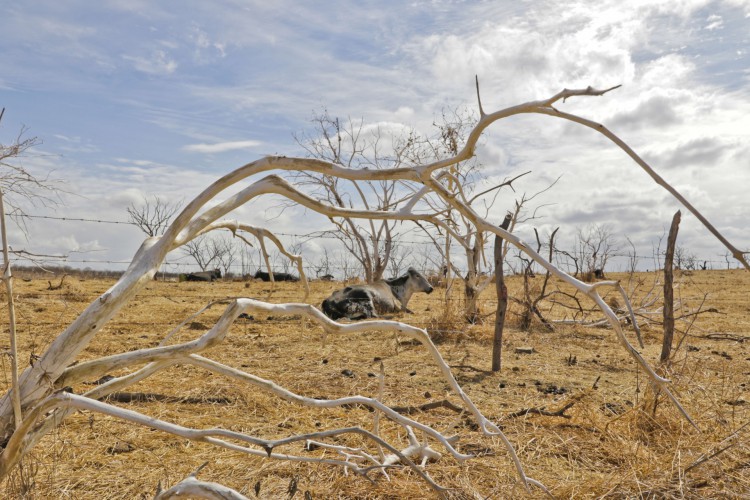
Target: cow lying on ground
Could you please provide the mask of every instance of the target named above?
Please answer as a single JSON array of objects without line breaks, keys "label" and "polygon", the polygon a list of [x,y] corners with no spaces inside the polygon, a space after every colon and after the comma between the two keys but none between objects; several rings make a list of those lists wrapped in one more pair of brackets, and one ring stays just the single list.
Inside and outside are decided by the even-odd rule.
[{"label": "cow lying on ground", "polygon": [[209,271],[204,271],[179,275],[178,278],[179,281],[213,281],[221,278],[221,272],[219,268]]},{"label": "cow lying on ground", "polygon": [[[299,281],[299,277],[286,273],[280,273],[274,272],[273,275],[274,281],[288,281],[295,282]],[[260,279],[265,282],[271,281],[269,273],[260,270],[255,273],[254,278],[256,279]]]},{"label": "cow lying on ground", "polygon": [[322,303],[322,310],[329,317],[334,320],[344,317],[353,320],[378,317],[378,314],[391,313],[402,311],[409,312],[407,305],[413,293],[420,292],[431,293],[433,289],[424,276],[414,269],[410,267],[407,274],[398,278],[387,280],[381,280],[371,284],[353,285],[336,291]]}]

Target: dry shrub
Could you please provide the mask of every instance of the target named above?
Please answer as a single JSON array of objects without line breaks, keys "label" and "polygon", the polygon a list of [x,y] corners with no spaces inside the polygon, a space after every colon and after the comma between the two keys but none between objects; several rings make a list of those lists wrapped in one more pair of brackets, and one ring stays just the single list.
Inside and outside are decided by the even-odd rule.
[{"label": "dry shrub", "polygon": [[444,303],[444,307],[438,311],[437,315],[432,316],[427,320],[426,329],[435,344],[440,344],[450,340],[458,342],[466,330],[467,324],[463,309],[460,304],[455,301],[448,300]]},{"label": "dry shrub", "polygon": [[31,499],[36,498],[39,490],[37,483],[44,478],[40,472],[40,463],[33,452],[22,459],[18,465],[9,475],[6,481],[5,487],[7,498],[22,499]]}]

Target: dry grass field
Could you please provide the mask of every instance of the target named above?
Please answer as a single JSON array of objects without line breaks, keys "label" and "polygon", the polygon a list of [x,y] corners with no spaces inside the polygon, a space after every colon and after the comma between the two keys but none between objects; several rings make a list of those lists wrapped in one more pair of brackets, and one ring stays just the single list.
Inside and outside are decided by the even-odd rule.
[{"label": "dry grass field", "polygon": [[[680,343],[670,366],[661,368],[673,381],[673,390],[702,431],[694,430],[663,397],[656,399],[645,376],[619,344],[611,328],[558,323],[552,333],[536,322],[530,332],[518,331],[518,304],[511,304],[504,338],[502,371],[489,372],[495,298],[490,288],[481,301],[486,323],[470,326],[461,320],[458,289],[445,305],[445,289],[415,296],[410,304],[415,314],[395,318],[427,329],[459,382],[481,411],[505,430],[530,476],[544,483],[557,498],[750,498],[750,341],[750,275],[747,271],[713,271],[679,273],[675,297],[680,299],[675,346]],[[295,484],[294,498],[436,498],[436,494],[409,468],[389,469],[390,480],[372,471],[372,482],[329,465],[284,462],[248,456],[81,411],[44,439],[0,490],[6,498],[83,499],[151,499],[158,486],[170,487],[207,462],[197,477],[231,486],[252,498],[288,498]],[[308,397],[377,396],[381,360],[385,371],[384,403],[392,406],[415,407],[443,399],[460,404],[422,346],[390,334],[371,332],[347,337],[329,335],[324,345],[321,329],[294,317],[238,319],[225,341],[204,355],[269,380]],[[176,366],[129,389],[150,397],[118,405],[195,428],[220,427],[272,438],[349,426],[372,428],[373,414],[364,408],[309,409],[191,367]],[[153,281],[105,327],[83,355],[84,359],[156,345],[178,324],[213,300],[239,296],[266,299],[271,284],[258,282],[181,283]],[[458,450],[478,456],[462,464],[446,454],[426,468],[438,484],[450,488],[450,498],[543,498],[540,490],[526,493],[500,440],[481,436],[471,418],[444,407],[413,413],[412,417],[458,439]],[[58,290],[60,278],[15,274],[21,365],[25,365],[113,281],[67,276]],[[660,301],[641,311],[646,359],[656,367],[661,345]],[[184,341],[202,334],[224,309],[216,305],[187,323],[171,341]],[[626,275],[610,275],[634,291],[634,304],[642,304],[658,276],[641,272],[631,282]],[[298,302],[304,294],[298,284],[278,283],[269,301]],[[408,445],[401,427],[382,422],[381,434],[393,443]],[[340,283],[312,283],[311,303],[318,304]],[[571,310],[545,302],[542,310],[552,319],[570,318]],[[281,451],[318,457],[324,450],[307,450],[298,442]],[[373,446],[357,437],[341,436],[332,443]],[[2,391],[9,386],[9,361],[2,356]],[[513,276],[508,283],[511,297],[520,295],[521,279]],[[72,388],[77,394],[90,389],[89,384]],[[7,310],[3,309],[3,331],[7,331]],[[534,348],[530,354],[516,353],[522,347]],[[550,417],[528,409],[559,413]]]}]

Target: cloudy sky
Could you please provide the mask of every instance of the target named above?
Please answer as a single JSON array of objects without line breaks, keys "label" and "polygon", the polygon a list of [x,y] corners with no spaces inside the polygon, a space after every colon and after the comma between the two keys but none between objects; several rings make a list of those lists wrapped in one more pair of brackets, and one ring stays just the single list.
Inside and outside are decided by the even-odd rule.
[{"label": "cloudy sky", "polygon": [[[0,107],[7,108],[0,129],[0,143],[9,144],[23,127],[44,142],[20,162],[24,167],[65,181],[63,204],[55,208],[31,207],[29,215],[119,221],[127,220],[126,207],[148,195],[184,204],[223,173],[268,154],[301,155],[293,135],[310,132],[313,113],[326,109],[331,115],[427,131],[445,107],[475,106],[474,77],[478,76],[486,112],[553,95],[563,88],[623,86],[603,97],[570,99],[559,108],[603,123],[630,145],[717,226],[737,247],[750,248],[747,219],[750,212],[750,21],[750,0],[613,1],[366,1],[362,2],[216,1],[153,2],[140,0],[59,1],[8,2],[0,19]],[[591,130],[545,116],[523,116],[494,124],[477,151],[488,183],[527,171],[532,172],[493,207],[498,222],[519,193],[533,193],[560,177],[555,187],[535,200],[541,217],[519,231],[527,239],[534,225],[545,232],[559,226],[568,235],[590,223],[608,224],[615,236],[631,239],[645,259],[680,206],[621,151]],[[110,262],[129,261],[143,237],[133,226],[35,218],[28,221],[28,234],[11,230],[11,246],[37,253],[66,254],[80,267],[116,267]],[[293,235],[308,232],[312,220],[290,210],[280,214],[270,202],[238,213],[244,221]],[[679,244],[723,268],[725,250],[684,208]]]}]

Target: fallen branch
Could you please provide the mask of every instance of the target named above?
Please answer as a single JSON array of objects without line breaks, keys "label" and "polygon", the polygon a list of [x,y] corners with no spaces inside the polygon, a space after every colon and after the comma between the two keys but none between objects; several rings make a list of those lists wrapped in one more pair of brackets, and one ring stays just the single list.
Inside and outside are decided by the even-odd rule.
[{"label": "fallen branch", "polygon": [[63,285],[64,281],[67,276],[69,276],[66,272],[61,278],[59,284],[55,285],[53,285],[51,281],[48,280],[48,286],[47,290],[54,291],[61,289]]},{"label": "fallen branch", "polygon": [[442,400],[428,403],[418,406],[395,406],[391,408],[397,412],[403,414],[410,414],[427,411],[437,408],[446,408],[457,413],[464,413],[464,409],[445,399]]},{"label": "fallen branch", "polygon": [[544,409],[546,407],[534,408],[525,408],[505,416],[504,418],[507,419],[515,418],[531,414],[555,417],[562,417],[568,419],[572,418],[568,415],[564,415],[566,411],[575,405],[576,400],[568,403],[559,409],[554,411],[548,411]]},{"label": "fallen branch", "polygon": [[709,339],[714,340],[727,340],[742,343],[746,341],[750,340],[750,336],[745,336],[736,334],[728,333],[712,333],[710,334],[702,335],[701,338]]},{"label": "fallen branch", "polygon": [[731,442],[725,446],[721,446],[726,442],[734,439],[745,429],[750,426],[750,422],[747,422],[721,441],[714,451],[707,455],[704,454],[683,470],[681,476],[696,468],[726,451],[737,444],[738,441]]},{"label": "fallen branch", "polygon": [[231,404],[233,400],[223,397],[186,397],[170,396],[156,393],[132,392],[116,392],[102,398],[109,402],[119,402],[123,403],[142,402],[162,402],[188,404]]},{"label": "fallen branch", "polygon": [[[330,437],[345,434],[360,434],[376,442],[391,452],[418,474],[437,492],[446,490],[434,482],[430,477],[397,449],[377,436],[363,429],[356,427],[345,428],[294,436],[276,440],[267,440],[242,433],[219,428],[197,430],[171,423],[132,411],[110,405],[81,396],[63,392],[58,392],[48,397],[30,413],[6,444],[5,450],[13,451],[23,448],[23,442],[39,418],[49,411],[57,409],[72,409],[92,411],[108,415],[126,421],[195,441],[205,442],[220,447],[255,456],[302,462],[313,462],[343,466],[360,475],[366,475],[367,471],[352,463],[337,460],[272,453],[274,448],[295,442]],[[3,453],[0,457],[0,476],[4,476],[16,464],[20,457],[17,453]],[[234,444],[228,440],[236,440],[246,444]],[[248,447],[248,444],[260,447],[260,450]]]},{"label": "fallen branch", "polygon": [[[237,315],[247,310],[277,314],[298,314],[311,319],[329,333],[350,333],[378,329],[406,335],[419,342],[428,350],[444,377],[485,435],[499,437],[511,456],[519,477],[528,490],[532,484],[544,489],[543,485],[527,476],[512,445],[497,425],[487,419],[464,392],[425,331],[402,323],[378,320],[359,325],[340,325],[327,319],[312,306],[301,304],[274,305],[243,299],[231,302],[218,322],[198,339],[187,343],[140,350],[81,363],[80,356],[102,329],[151,281],[169,253],[208,231],[218,229],[223,217],[260,196],[278,195],[329,218],[343,217],[378,220],[422,221],[434,225],[460,242],[460,237],[444,218],[444,212],[431,209],[430,197],[438,197],[452,210],[473,224],[478,233],[492,233],[513,245],[547,271],[589,298],[604,313],[622,346],[648,376],[653,385],[663,392],[691,425],[698,427],[668,388],[669,380],[658,375],[626,337],[619,317],[599,294],[602,286],[617,286],[616,282],[585,283],[565,273],[515,235],[493,224],[475,212],[461,190],[457,193],[448,189],[441,180],[446,170],[473,156],[478,142],[487,127],[499,120],[519,114],[545,114],[584,125],[602,134],[623,150],[657,182],[679,200],[749,269],[744,253],[737,250],[693,207],[620,139],[600,124],[556,109],[554,104],[575,96],[601,96],[615,88],[600,90],[589,87],[585,89],[564,90],[549,98],[525,103],[488,114],[483,112],[462,148],[454,156],[426,164],[387,169],[353,169],[326,161],[278,156],[262,158],[232,171],[209,186],[186,206],[161,237],[148,238],[141,245],[128,268],[113,286],[90,304],[49,346],[36,362],[21,374],[17,385],[0,399],[0,442],[8,445],[0,453],[0,480],[4,477],[30,448],[74,410],[83,408],[103,412],[125,420],[148,418],[92,400],[129,386],[177,363],[188,363],[262,387],[286,399],[316,407],[321,402],[309,401],[270,382],[216,363],[197,354],[222,341]],[[310,172],[352,181],[392,181],[408,183],[416,194],[395,211],[333,207],[318,201],[276,174],[252,180],[239,191],[225,195],[225,190],[235,190],[241,182],[272,171]],[[403,427],[418,429],[444,446],[459,461],[470,457],[456,452],[450,440],[435,430],[402,415],[375,399],[358,397],[324,401],[331,406],[348,403],[369,405]],[[74,383],[110,373],[113,369],[136,370],[88,391],[88,397],[54,393],[67,382]],[[169,429],[223,447],[263,455],[265,451],[223,442],[223,434],[211,435],[216,430],[198,431],[176,427]],[[231,436],[271,450],[285,441],[265,441],[250,436]],[[315,433],[315,437],[328,437],[347,432],[367,433],[360,428]],[[20,427],[15,424],[19,397],[26,416]],[[368,438],[394,453],[395,448],[369,432]],[[364,475],[365,471],[342,461],[315,461],[342,465]],[[272,454],[274,458],[297,461],[300,457]],[[522,414],[543,414],[547,410],[531,408]],[[427,443],[416,443],[417,450],[427,450]],[[290,442],[311,436],[292,436]],[[415,468],[422,478],[430,479]]]}]

